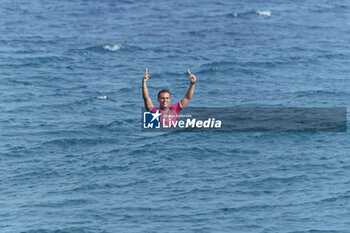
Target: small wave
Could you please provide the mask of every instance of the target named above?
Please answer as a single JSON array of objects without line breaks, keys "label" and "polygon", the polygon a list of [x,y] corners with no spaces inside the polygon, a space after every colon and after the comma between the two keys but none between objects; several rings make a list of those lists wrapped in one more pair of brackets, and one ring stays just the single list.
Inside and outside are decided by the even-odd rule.
[{"label": "small wave", "polygon": [[314,96],[338,96],[342,94],[345,95],[349,94],[345,92],[337,92],[329,90],[306,90],[304,91],[299,91],[293,92],[294,96],[293,98],[305,97]]},{"label": "small wave", "polygon": [[97,96],[97,99],[101,100],[105,100],[109,97],[105,96]]},{"label": "small wave", "polygon": [[244,12],[235,12],[224,15],[227,17],[234,18],[242,18],[254,16],[257,14],[260,16],[269,17],[272,15],[271,11],[267,10],[266,11],[260,10],[256,11],[252,10]]},{"label": "small wave", "polygon": [[91,204],[92,202],[91,200],[87,199],[67,199],[62,201],[56,202],[44,202],[37,204],[33,205],[36,207],[51,208],[53,208],[65,206],[78,206],[82,205]]},{"label": "small wave", "polygon": [[262,11],[258,10],[260,11],[255,12],[261,16],[265,16],[270,17],[271,15],[271,11]]},{"label": "small wave", "polygon": [[350,197],[350,195],[342,195],[338,196],[335,196],[327,198],[321,200],[321,202],[332,202],[342,200],[348,200]]},{"label": "small wave", "polygon": [[116,44],[114,45],[110,46],[112,45],[106,45],[102,47],[106,50],[112,51],[116,51],[120,49],[120,45]]},{"label": "small wave", "polygon": [[82,53],[83,51],[84,55],[85,55],[90,52],[105,53],[112,51],[113,52],[121,49],[121,46],[118,44],[110,45],[106,44],[108,45],[101,45],[93,46],[81,49],[72,49],[67,52],[72,53]]},{"label": "small wave", "polygon": [[81,145],[87,145],[91,146],[99,144],[104,144],[115,143],[115,139],[105,138],[65,138],[63,139],[58,139],[52,140],[42,143],[44,145],[50,145],[65,146],[72,145],[70,146]]},{"label": "small wave", "polygon": [[244,12],[235,12],[223,15],[226,17],[233,18],[231,17],[236,18],[243,18],[241,17],[245,18],[244,17],[253,15],[256,13],[253,11],[248,11]]}]

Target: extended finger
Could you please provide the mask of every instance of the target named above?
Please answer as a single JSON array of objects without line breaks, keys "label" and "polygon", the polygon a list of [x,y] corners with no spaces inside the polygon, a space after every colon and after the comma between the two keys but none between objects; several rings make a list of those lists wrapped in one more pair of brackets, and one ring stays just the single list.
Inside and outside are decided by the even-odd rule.
[{"label": "extended finger", "polygon": [[190,76],[192,75],[190,69],[188,69],[188,72]]},{"label": "extended finger", "polygon": [[146,70],[145,73],[148,74],[148,68],[146,66]]}]

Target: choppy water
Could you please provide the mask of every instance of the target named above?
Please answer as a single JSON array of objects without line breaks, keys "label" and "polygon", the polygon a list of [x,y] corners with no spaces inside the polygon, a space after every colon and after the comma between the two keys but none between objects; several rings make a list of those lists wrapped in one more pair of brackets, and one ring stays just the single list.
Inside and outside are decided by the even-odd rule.
[{"label": "choppy water", "polygon": [[0,111],[0,176],[0,232],[262,232],[350,232],[350,165],[348,133],[142,133],[140,129],[141,79],[146,66],[150,70],[149,90],[155,103],[158,89],[170,87],[173,103],[181,99],[188,88],[187,68],[191,69],[198,79],[194,96],[189,106],[271,106],[350,107],[350,77],[350,4],[345,1],[276,1],[194,1],[190,2],[150,1],[38,1],[16,1],[2,0],[0,11]]}]

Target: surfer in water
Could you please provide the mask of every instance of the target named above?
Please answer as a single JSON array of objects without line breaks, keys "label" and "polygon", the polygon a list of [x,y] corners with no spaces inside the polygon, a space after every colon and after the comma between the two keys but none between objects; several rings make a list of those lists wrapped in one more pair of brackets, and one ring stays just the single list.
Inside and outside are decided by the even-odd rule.
[{"label": "surfer in water", "polygon": [[196,76],[188,69],[189,78],[190,82],[190,85],[184,97],[181,101],[176,103],[169,107],[171,99],[171,95],[169,89],[163,89],[158,92],[158,96],[159,108],[154,106],[149,96],[147,85],[147,80],[151,77],[148,73],[148,69],[147,67],[144,76],[143,74],[142,87],[142,91],[144,103],[145,107],[147,111],[155,112],[159,111],[161,115],[161,124],[168,125],[166,126],[171,126],[172,122],[177,121],[177,118],[180,111],[185,108],[192,97],[194,92],[196,81]]}]

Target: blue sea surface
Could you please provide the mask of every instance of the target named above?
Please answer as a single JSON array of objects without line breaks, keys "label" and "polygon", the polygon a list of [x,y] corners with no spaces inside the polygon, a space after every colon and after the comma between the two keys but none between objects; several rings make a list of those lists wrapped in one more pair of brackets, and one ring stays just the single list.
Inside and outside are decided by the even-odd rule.
[{"label": "blue sea surface", "polygon": [[337,0],[283,1],[279,0],[223,1],[199,1],[63,0],[59,1],[37,0],[2,0],[0,11],[0,220],[0,232],[54,233],[63,232],[315,232],[350,232],[350,146],[348,133],[324,132],[252,132],[248,133],[228,132],[185,132],[151,133],[141,132],[141,80],[147,66],[150,74],[148,85],[153,103],[157,104],[157,91],[163,88],[171,89],[173,104],[182,99],[189,85],[187,68],[198,77],[194,95],[188,106],[197,107],[269,106],[290,107],[350,107],[350,2]]}]

